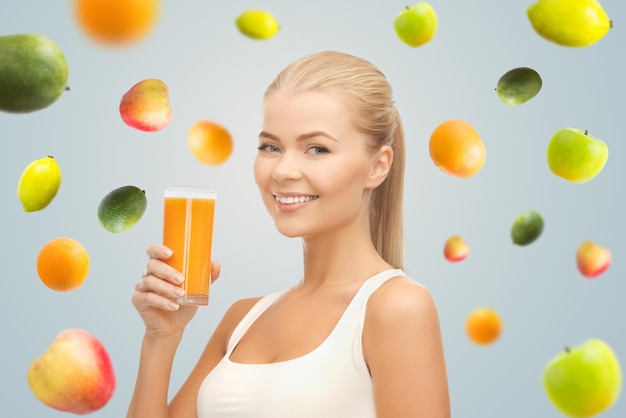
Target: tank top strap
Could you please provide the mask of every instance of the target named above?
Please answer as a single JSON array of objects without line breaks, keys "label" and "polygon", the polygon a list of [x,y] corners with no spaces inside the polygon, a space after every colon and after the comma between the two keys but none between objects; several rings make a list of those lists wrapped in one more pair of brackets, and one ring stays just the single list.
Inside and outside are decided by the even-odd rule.
[{"label": "tank top strap", "polygon": [[267,295],[258,300],[240,321],[233,331],[229,340],[227,347],[227,356],[229,356],[253,322],[262,314],[286,292],[284,291],[279,291]]},{"label": "tank top strap", "polygon": [[347,308],[338,325],[337,328],[349,326],[349,329],[353,329],[355,321],[362,321],[362,314],[370,297],[381,285],[391,278],[399,276],[405,276],[403,269],[388,269],[374,275],[365,281],[355,295]]},{"label": "tank top strap", "polygon": [[363,302],[367,301],[371,295],[375,291],[385,282],[389,279],[399,276],[405,276],[405,272],[401,269],[387,269],[371,277],[365,281],[357,293],[354,298],[357,306],[361,306]]}]

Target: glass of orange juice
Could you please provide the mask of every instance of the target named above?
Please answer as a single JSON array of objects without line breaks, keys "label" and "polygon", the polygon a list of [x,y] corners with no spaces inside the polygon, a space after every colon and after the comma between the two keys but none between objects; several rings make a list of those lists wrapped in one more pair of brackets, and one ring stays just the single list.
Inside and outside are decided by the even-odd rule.
[{"label": "glass of orange juice", "polygon": [[167,186],[164,190],[163,236],[163,244],[174,252],[165,262],[182,273],[186,280],[181,285],[186,294],[175,302],[182,304],[207,305],[209,300],[211,277],[211,260],[214,214],[217,191],[210,188],[195,186]]}]

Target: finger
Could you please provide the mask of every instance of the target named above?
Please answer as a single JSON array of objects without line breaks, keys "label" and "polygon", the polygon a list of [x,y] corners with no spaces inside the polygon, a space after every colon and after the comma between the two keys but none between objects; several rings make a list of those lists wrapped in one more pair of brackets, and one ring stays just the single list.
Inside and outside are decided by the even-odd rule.
[{"label": "finger", "polygon": [[211,263],[211,282],[215,282],[218,278],[221,272],[221,263],[217,261],[215,261]]},{"label": "finger", "polygon": [[151,245],[145,250],[147,254],[152,260],[153,258],[160,259],[168,259],[173,253],[173,251],[167,247],[159,244]]},{"label": "finger", "polygon": [[167,298],[151,292],[134,292],[131,299],[133,305],[138,312],[142,312],[154,307],[157,308],[169,311],[174,311],[178,310],[180,305],[173,301]]},{"label": "finger", "polygon": [[164,262],[158,259],[150,259],[147,265],[146,272],[149,274],[170,282],[174,284],[178,285],[184,281],[184,276],[179,272],[175,269]]},{"label": "finger", "polygon": [[135,286],[135,291],[139,293],[154,293],[172,299],[177,299],[184,295],[184,290],[178,286],[172,284],[152,275],[148,275],[139,280]]}]

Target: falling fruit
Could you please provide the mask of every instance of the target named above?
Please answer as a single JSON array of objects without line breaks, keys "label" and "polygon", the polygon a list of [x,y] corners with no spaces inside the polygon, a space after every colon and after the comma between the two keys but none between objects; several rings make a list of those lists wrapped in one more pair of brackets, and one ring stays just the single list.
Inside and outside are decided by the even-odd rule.
[{"label": "falling fruit", "polygon": [[243,12],[235,19],[236,26],[243,35],[256,40],[266,40],[275,36],[280,31],[280,26],[274,15],[269,12],[264,10],[251,9]]},{"label": "falling fruit", "polygon": [[560,412],[570,417],[587,418],[593,417],[612,407],[618,399],[621,391],[621,368],[618,360],[613,350],[606,342],[599,339],[589,339],[579,346],[571,348],[567,347],[557,355],[545,366],[542,377],[544,389],[550,401]]},{"label": "falling fruit", "polygon": [[212,166],[222,165],[230,156],[233,149],[233,143],[231,135],[226,128],[219,124],[211,121],[201,120],[194,124],[187,133],[188,145],[193,154],[201,163]]},{"label": "falling fruit", "polygon": [[596,0],[539,0],[534,4],[530,5],[527,9],[527,16],[535,32],[545,39],[562,46],[573,47],[584,47],[594,44],[606,35],[611,28],[612,24],[601,4]]},{"label": "falling fruit", "polygon": [[123,121],[129,126],[142,131],[149,132],[160,131],[169,125],[172,119],[173,115],[169,99],[169,90],[167,86],[163,81],[156,79],[146,79],[135,84],[123,95],[120,102],[119,111]]},{"label": "falling fruit", "polygon": [[92,39],[106,45],[117,46],[136,42],[146,37],[154,27],[159,14],[161,4],[160,0],[74,0],[74,8],[76,20],[83,31]]},{"label": "falling fruit", "polygon": [[608,159],[609,152],[607,144],[603,141],[590,135],[588,132],[576,128],[566,127],[557,130],[551,138],[548,144],[546,155],[547,162],[551,172],[557,176],[574,183],[584,183],[589,181],[596,177],[603,169]]},{"label": "falling fruit", "polygon": [[126,185],[115,189],[109,192],[101,201],[98,207],[97,214],[100,222],[104,229],[112,233],[118,233],[126,231],[135,225],[142,217],[147,207],[147,200],[145,191],[136,186],[130,185]]},{"label": "falling fruit", "polygon": [[502,331],[503,323],[499,314],[494,309],[486,307],[481,307],[472,311],[466,318],[466,332],[471,341],[479,345],[488,345],[494,343],[499,337]]},{"label": "falling fruit", "polygon": [[430,137],[429,144],[429,150],[430,156],[436,166],[446,173],[453,176],[463,178],[471,177],[479,172],[482,168],[485,162],[486,156],[486,151],[484,143],[473,127],[468,123],[461,120],[451,119],[445,121],[435,128]]},{"label": "falling fruit", "polygon": [[448,261],[452,262],[456,262],[464,260],[468,255],[470,250],[469,246],[465,243],[461,237],[457,235],[453,235],[448,238],[445,243],[444,248],[444,256]]},{"label": "falling fruit", "polygon": [[496,91],[498,96],[503,103],[512,106],[517,106],[522,104],[535,97],[542,87],[542,80],[539,74],[533,69],[526,67],[519,67],[508,71],[500,77],[497,83]]},{"label": "falling fruit", "polygon": [[88,253],[84,246],[79,242],[71,238],[63,237],[50,240],[42,247],[37,258],[37,272],[42,282],[50,289],[61,292],[72,291],[82,286],[88,275],[90,267],[90,258]]},{"label": "falling fruit", "polygon": [[17,34],[13,35],[0,36],[0,111],[15,113],[27,113],[43,109],[56,102],[67,88],[67,81],[69,73],[68,64],[63,52],[55,42],[44,36],[36,34]]},{"label": "falling fruit", "polygon": [[582,275],[588,278],[595,278],[607,270],[611,262],[611,252],[605,247],[599,245],[592,241],[584,241],[578,248],[576,255],[577,268]]},{"label": "falling fruit", "polygon": [[522,246],[525,246],[530,244],[539,238],[544,228],[544,221],[542,216],[535,210],[528,210],[518,216],[513,223],[510,234],[514,244]]},{"label": "falling fruit", "polygon": [[425,44],[434,38],[438,27],[438,18],[432,6],[426,2],[420,2],[411,7],[408,6],[395,17],[393,25],[397,35],[402,42],[412,47],[418,47]]},{"label": "falling fruit", "polygon": [[24,169],[18,182],[17,191],[17,195],[25,212],[33,212],[42,210],[48,206],[56,196],[61,184],[61,172],[57,162],[51,155],[46,157],[33,161]]},{"label": "falling fruit", "polygon": [[27,378],[28,384],[34,396],[45,405],[54,409],[79,415],[89,414],[103,408],[113,396],[116,385],[116,379],[111,359],[104,345],[94,336],[88,332],[80,329],[66,329],[58,334],[50,346],[45,350],[41,356],[33,360],[28,369]]}]

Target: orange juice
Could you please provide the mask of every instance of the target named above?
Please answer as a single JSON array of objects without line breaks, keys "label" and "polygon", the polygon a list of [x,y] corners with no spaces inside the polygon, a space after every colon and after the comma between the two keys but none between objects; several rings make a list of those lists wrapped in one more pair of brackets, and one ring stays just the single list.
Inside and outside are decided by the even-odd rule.
[{"label": "orange juice", "polygon": [[177,270],[186,278],[182,285],[186,293],[181,299],[177,300],[178,303],[208,305],[211,277],[210,278],[213,225],[216,192],[214,190],[188,186],[182,187],[166,187],[164,201],[163,236],[163,244],[172,250],[174,254],[168,259],[164,261]]}]

